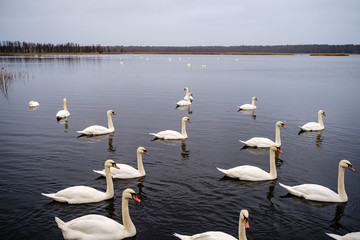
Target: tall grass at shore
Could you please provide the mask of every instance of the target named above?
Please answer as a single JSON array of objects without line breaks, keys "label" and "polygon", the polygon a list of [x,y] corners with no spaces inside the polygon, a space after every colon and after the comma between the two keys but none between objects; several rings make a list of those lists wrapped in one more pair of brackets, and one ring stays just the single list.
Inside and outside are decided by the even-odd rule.
[{"label": "tall grass at shore", "polygon": [[17,79],[23,79],[27,80],[31,77],[30,76],[28,73],[16,72],[7,70],[5,66],[1,66],[0,73],[0,91],[4,96],[7,100],[8,96],[8,92],[9,88],[13,82]]}]

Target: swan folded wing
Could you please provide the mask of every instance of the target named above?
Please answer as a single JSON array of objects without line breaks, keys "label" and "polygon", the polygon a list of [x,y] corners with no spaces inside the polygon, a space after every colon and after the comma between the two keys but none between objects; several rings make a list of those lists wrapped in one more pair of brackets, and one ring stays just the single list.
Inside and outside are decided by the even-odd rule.
[{"label": "swan folded wing", "polygon": [[71,115],[70,114],[69,111],[65,110],[60,110],[56,115],[56,117],[61,118],[67,117]]},{"label": "swan folded wing", "polygon": [[324,129],[323,126],[322,127],[319,123],[313,122],[309,122],[302,126],[299,126],[299,128],[305,131],[318,131]]},{"label": "swan folded wing", "polygon": [[225,240],[236,240],[236,238],[235,238],[230,235],[223,232],[217,231],[211,231],[207,232],[194,235],[189,238],[192,240],[220,240],[218,239]]},{"label": "swan folded wing", "polygon": [[273,141],[267,138],[259,137],[254,137],[246,141],[244,141],[238,140],[241,142],[245,145],[251,147],[261,147],[265,148],[270,147],[274,144],[276,144]]},{"label": "swan folded wing", "polygon": [[245,166],[240,166],[236,167],[226,170],[218,169],[223,172],[226,176],[234,178],[238,178],[241,180],[250,181],[269,180],[273,179],[268,172],[265,171],[257,167],[252,166],[248,165],[243,165]]},{"label": "swan folded wing", "polygon": [[70,187],[62,190],[58,192],[55,194],[53,199],[57,200],[58,199],[64,199],[69,203],[83,203],[95,201],[100,201],[105,199],[106,194],[93,188],[86,186],[73,186],[75,187]]},{"label": "swan folded wing", "polygon": [[186,106],[191,105],[191,102],[186,100],[181,100],[176,103],[178,106]]},{"label": "swan folded wing", "polygon": [[306,198],[304,199],[310,200],[326,202],[335,202],[339,200],[340,200],[338,194],[326,187],[320,185],[314,184],[303,184],[291,187],[292,186],[288,186],[281,184],[280,185],[287,189],[290,193],[296,196]]},{"label": "swan folded wing", "polygon": [[[125,179],[129,179],[144,176],[142,175],[141,175],[139,171],[133,167],[126,164],[117,164],[117,166],[121,169],[111,168],[110,167],[111,175],[114,178]],[[95,172],[103,176],[105,176],[105,170],[103,169],[102,171],[92,170]]]},{"label": "swan folded wing", "polygon": [[91,214],[90,215],[86,215],[72,220],[67,223],[66,224],[68,229],[75,231],[81,232],[88,235],[97,235],[100,237],[97,239],[104,239],[104,235],[109,235],[114,236],[114,233],[119,232],[119,230],[124,228],[124,226],[117,222],[107,217],[101,215]]},{"label": "swan folded wing", "polygon": [[241,109],[245,110],[249,110],[256,109],[256,106],[254,106],[251,104],[244,104],[240,106],[237,106]]},{"label": "swan folded wing", "polygon": [[155,134],[156,133],[151,133],[149,134],[153,135],[158,138],[167,139],[169,140],[174,139],[181,139],[185,138],[181,135],[182,134],[178,132],[173,130],[166,130]]},{"label": "swan folded wing", "polygon": [[81,131],[77,131],[78,133],[86,135],[100,135],[105,134],[113,132],[111,131],[107,128],[103,126],[96,125],[92,125],[94,126],[91,126]]}]

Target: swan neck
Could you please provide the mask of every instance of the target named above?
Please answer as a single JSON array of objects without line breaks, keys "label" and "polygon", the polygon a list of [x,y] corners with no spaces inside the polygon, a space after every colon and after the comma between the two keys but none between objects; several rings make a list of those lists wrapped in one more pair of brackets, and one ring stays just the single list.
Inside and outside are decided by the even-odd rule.
[{"label": "swan neck", "polygon": [[130,217],[128,203],[129,199],[126,199],[123,193],[122,200],[122,214],[123,224],[125,231],[130,232],[135,231],[136,233],[136,229]]},{"label": "swan neck", "polygon": [[277,177],[276,165],[275,156],[275,151],[270,149],[270,175],[276,179]]},{"label": "swan neck", "polygon": [[114,131],[114,128],[111,116],[111,113],[109,113],[107,114],[108,122],[108,127],[110,131]]},{"label": "swan neck", "polygon": [[238,232],[239,236],[239,240],[247,240],[246,233],[245,225],[243,220],[241,220],[241,215],[239,218],[239,230],[238,228],[239,234]]},{"label": "swan neck", "polygon": [[113,182],[111,174],[110,167],[105,167],[105,171],[106,183],[107,187],[106,194],[109,198],[112,198],[114,195],[114,189]]},{"label": "swan neck", "polygon": [[66,99],[64,99],[63,102],[63,108],[66,112],[67,110]]},{"label": "swan neck", "polygon": [[186,97],[189,97],[189,90],[190,89],[186,88]]},{"label": "swan neck", "polygon": [[321,112],[319,112],[318,115],[318,122],[323,128],[324,126],[324,125]]},{"label": "swan neck", "polygon": [[275,130],[275,143],[279,145],[280,146],[281,146],[281,142],[280,131],[280,126],[278,125],[276,125]]},{"label": "swan neck", "polygon": [[255,99],[252,99],[252,106],[255,106]]},{"label": "swan neck", "polygon": [[142,159],[142,153],[138,152],[137,153],[137,160],[138,170],[140,173],[145,175],[145,172]]},{"label": "swan neck", "polygon": [[185,120],[182,120],[181,131],[181,135],[185,138],[187,138],[188,137],[186,131]]},{"label": "swan neck", "polygon": [[338,193],[341,200],[347,201],[348,198],[345,190],[344,178],[345,168],[344,168],[339,165],[338,180]]}]

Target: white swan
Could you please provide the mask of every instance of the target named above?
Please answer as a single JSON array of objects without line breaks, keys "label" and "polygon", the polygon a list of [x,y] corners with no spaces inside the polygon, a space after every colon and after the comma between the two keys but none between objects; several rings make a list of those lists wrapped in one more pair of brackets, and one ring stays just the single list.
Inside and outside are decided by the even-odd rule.
[{"label": "white swan", "polygon": [[[137,161],[138,169],[133,168],[133,167],[126,164],[118,164],[116,165],[120,168],[117,169],[111,168],[111,176],[114,178],[125,179],[138,178],[146,175],[146,173],[143,164],[142,158],[142,154],[149,155],[144,147],[139,147],[137,150]],[[94,170],[93,171],[103,176],[105,176],[105,170],[100,171]]]},{"label": "white swan", "polygon": [[64,239],[71,240],[69,239],[84,240],[107,240],[122,239],[134,236],[136,235],[136,229],[130,217],[128,203],[129,199],[133,199],[140,203],[140,201],[132,189],[125,189],[122,194],[122,215],[123,225],[107,217],[100,215],[92,214],[83,216],[72,220],[68,222],[63,221],[57,217],[54,218],[62,232]]},{"label": "white swan", "polygon": [[253,96],[255,97],[252,97],[252,104],[244,104],[240,106],[238,106],[239,110],[252,110],[256,109],[255,102],[256,101],[258,101],[257,97]]},{"label": "white swan", "polygon": [[29,107],[39,107],[39,102],[31,100],[29,103]]},{"label": "white swan", "polygon": [[227,176],[233,178],[239,178],[240,180],[251,181],[260,181],[273,180],[277,178],[276,164],[275,159],[275,151],[277,151],[281,153],[283,153],[278,145],[274,144],[274,145],[270,147],[270,173],[267,172],[259,168],[254,166],[246,165],[235,167],[227,170],[218,168],[217,169],[222,172]]},{"label": "white swan", "polygon": [[329,236],[335,239],[340,240],[359,240],[360,238],[360,232],[352,232],[342,236],[335,234],[325,233]]},{"label": "white swan", "polygon": [[66,99],[67,98],[63,98],[63,110],[59,110],[56,115],[56,117],[58,120],[69,117],[70,116],[70,112],[67,110]]},{"label": "white swan", "polygon": [[108,110],[107,113],[108,124],[108,128],[102,126],[96,125],[95,125],[88,127],[81,131],[76,131],[79,133],[85,135],[99,135],[111,133],[115,131],[112,120],[111,115],[116,115],[114,111],[112,110]]},{"label": "white swan", "polygon": [[[210,231],[198,234],[196,234],[191,236],[181,235],[176,233],[173,235],[183,240],[232,240],[236,240],[236,238],[226,233],[218,231]],[[246,234],[246,228],[249,228],[249,214],[247,210],[243,209],[240,213],[239,220],[238,235],[239,233],[239,240],[245,240],[247,239]]]},{"label": "white swan", "polygon": [[270,147],[274,144],[276,143],[277,145],[281,146],[280,130],[280,126],[284,128],[286,128],[283,122],[279,121],[277,121],[275,127],[275,142],[274,142],[268,138],[258,137],[254,137],[246,141],[238,140],[246,146],[249,147],[253,147],[266,148]]},{"label": "white swan", "polygon": [[176,103],[176,107],[185,106],[189,106],[193,103],[192,102],[190,98],[192,96],[191,92],[188,96],[185,97],[187,97],[186,100],[181,100]]},{"label": "white swan", "polygon": [[319,131],[324,129],[324,125],[321,114],[322,115],[326,116],[324,110],[319,110],[318,113],[318,122],[309,122],[302,126],[299,126],[299,128],[303,131]]},{"label": "white swan", "polygon": [[186,131],[185,121],[186,122],[192,123],[188,117],[184,117],[182,118],[181,133],[178,132],[173,130],[167,130],[156,133],[150,133],[148,134],[153,135],[157,138],[168,140],[183,139],[187,139],[188,137]]},{"label": "white swan", "polygon": [[190,92],[189,94],[189,90],[187,86],[186,88],[185,86],[184,91],[186,91],[186,95],[184,96],[184,100],[187,100],[188,98],[189,96],[189,98],[192,103],[193,99],[193,96]]},{"label": "white swan", "polygon": [[114,189],[110,171],[110,167],[118,168],[114,161],[110,159],[106,161],[104,165],[106,174],[106,182],[107,186],[106,193],[87,186],[75,186],[64,189],[55,193],[47,194],[41,193],[45,196],[51,198],[56,201],[62,202],[66,202],[70,204],[78,204],[98,202],[109,199],[113,198],[114,194]]},{"label": "white swan", "polygon": [[287,186],[280,183],[279,184],[286,189],[289,193],[299,197],[302,197],[308,200],[326,202],[348,202],[348,197],[345,190],[344,177],[345,168],[349,168],[350,170],[355,171],[351,164],[348,160],[342,160],[339,162],[338,179],[338,193],[337,193],[326,187],[320,185],[314,184],[305,184],[294,186]]}]

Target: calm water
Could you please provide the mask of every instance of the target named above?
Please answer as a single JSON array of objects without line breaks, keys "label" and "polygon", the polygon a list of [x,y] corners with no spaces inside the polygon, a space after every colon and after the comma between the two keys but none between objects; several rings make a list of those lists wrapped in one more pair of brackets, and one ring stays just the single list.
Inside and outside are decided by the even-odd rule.
[{"label": "calm water", "polygon": [[[0,99],[0,239],[61,239],[62,235],[54,220],[55,215],[66,221],[88,214],[101,214],[121,222],[121,192],[127,188],[135,189],[142,202],[129,201],[131,217],[137,229],[136,239],[156,240],[173,238],[172,233],[193,234],[211,230],[223,231],[237,237],[239,212],[242,208],[250,211],[250,230],[246,232],[249,239],[280,239],[330,239],[324,232],[342,234],[360,230],[360,174],[346,170],[345,183],[349,201],[344,204],[327,204],[311,202],[288,196],[278,182],[290,185],[305,183],[316,183],[337,190],[338,162],[342,159],[350,159],[355,169],[360,170],[360,93],[360,56],[338,57],[310,57],[306,55],[282,56],[201,56],[141,55],[89,56],[0,57],[0,65],[6,65],[6,69],[22,73],[9,87],[7,96],[2,92]],[[115,199],[93,204],[75,205],[60,204],[42,196],[40,192],[51,193],[73,185],[86,185],[105,191],[105,179],[91,171],[103,168],[104,161],[110,158],[117,162],[136,166],[136,148],[143,145],[151,156],[144,156],[144,164],[147,174],[145,178],[130,180],[114,180]],[[274,125],[280,119],[288,127],[281,130],[283,152],[277,161],[278,179],[274,181],[251,183],[225,178],[215,167],[228,168],[248,164],[269,170],[268,152],[243,149],[239,139],[246,140],[254,136],[275,137]],[[97,138],[78,138],[76,131],[94,124],[106,125],[106,112],[111,108],[118,114],[113,117],[116,133]],[[153,141],[148,133],[169,129],[180,130],[180,119],[188,115],[192,123],[187,125],[189,140],[174,142]],[[327,115],[324,119],[325,129],[322,133],[298,134],[298,125],[317,120],[318,109],[324,109]],[[184,97],[186,85],[195,96],[191,109],[175,109],[175,103]],[[62,97],[66,97],[71,115],[67,123],[57,123],[55,115],[62,107]],[[249,102],[252,96],[258,97],[257,110],[252,114],[237,111],[237,106]],[[29,100],[38,100],[41,106],[33,112],[28,109]]]}]

